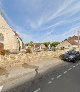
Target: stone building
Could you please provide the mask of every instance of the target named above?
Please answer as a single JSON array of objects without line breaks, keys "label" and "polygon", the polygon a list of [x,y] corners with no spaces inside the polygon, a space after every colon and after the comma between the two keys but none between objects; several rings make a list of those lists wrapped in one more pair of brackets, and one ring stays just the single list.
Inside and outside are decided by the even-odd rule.
[{"label": "stone building", "polygon": [[46,48],[46,46],[42,43],[34,43],[34,51],[38,51],[36,50],[40,51],[44,51]]},{"label": "stone building", "polygon": [[[78,43],[79,45],[78,40],[78,36],[74,36],[72,37],[68,37],[70,38],[66,39],[59,44],[58,44],[57,48],[60,48],[58,49],[62,48],[69,49],[78,48]],[[79,39],[80,41],[80,36]]]},{"label": "stone building", "polygon": [[18,51],[22,49],[23,49],[24,45],[22,40],[16,32],[14,32],[5,20],[0,14],[0,50],[4,49],[7,50],[13,51],[17,50]]}]

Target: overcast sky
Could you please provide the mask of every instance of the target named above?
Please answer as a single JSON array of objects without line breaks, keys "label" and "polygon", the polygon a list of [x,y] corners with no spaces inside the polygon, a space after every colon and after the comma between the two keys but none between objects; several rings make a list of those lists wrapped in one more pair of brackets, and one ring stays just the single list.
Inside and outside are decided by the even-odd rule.
[{"label": "overcast sky", "polygon": [[21,36],[24,42],[34,41],[35,42],[53,41],[61,41],[70,36],[77,34],[77,30],[80,30],[80,0],[0,0],[0,8],[3,12],[4,14],[4,18],[6,19],[8,23],[12,28],[15,31]]}]

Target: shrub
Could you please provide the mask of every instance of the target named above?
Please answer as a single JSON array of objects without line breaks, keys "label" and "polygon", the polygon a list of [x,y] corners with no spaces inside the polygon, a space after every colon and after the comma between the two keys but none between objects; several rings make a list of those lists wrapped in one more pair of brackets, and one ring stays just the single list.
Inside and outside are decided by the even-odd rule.
[{"label": "shrub", "polygon": [[0,52],[0,56],[1,55],[5,56],[3,55],[9,55],[10,53],[10,51],[8,50],[1,50]]},{"label": "shrub", "polygon": [[48,48],[44,48],[44,51],[48,51]]},{"label": "shrub", "polygon": [[63,60],[64,56],[64,54],[63,54],[58,57]]},{"label": "shrub", "polygon": [[27,48],[26,51],[26,53],[32,53],[32,52],[31,48]]}]

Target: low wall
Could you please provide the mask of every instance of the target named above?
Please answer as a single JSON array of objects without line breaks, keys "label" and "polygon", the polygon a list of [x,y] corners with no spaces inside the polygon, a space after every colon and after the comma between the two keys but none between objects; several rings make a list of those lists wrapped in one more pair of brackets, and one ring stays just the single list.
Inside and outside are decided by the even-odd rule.
[{"label": "low wall", "polygon": [[44,58],[51,58],[58,57],[65,52],[61,50],[59,50],[54,52],[50,51],[49,52],[47,51],[39,52],[29,53],[31,54],[28,53],[24,54],[26,53],[12,54],[5,56],[0,56],[0,67],[4,67],[7,68],[12,67],[16,65],[19,66],[17,65],[22,65],[23,63],[27,63],[39,61],[43,59]]}]

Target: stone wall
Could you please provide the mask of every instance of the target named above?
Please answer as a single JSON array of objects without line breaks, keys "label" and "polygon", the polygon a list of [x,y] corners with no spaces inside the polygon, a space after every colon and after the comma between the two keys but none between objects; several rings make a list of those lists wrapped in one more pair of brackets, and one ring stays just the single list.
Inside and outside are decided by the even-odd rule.
[{"label": "stone wall", "polygon": [[60,45],[59,43],[57,47],[60,49],[62,48],[60,47],[68,48],[72,48],[74,46],[72,45],[67,41],[64,41],[60,43]]},{"label": "stone wall", "polygon": [[[4,44],[4,49],[10,50],[14,50],[19,49],[18,40],[20,41],[20,45],[22,46],[21,42],[22,42],[15,34],[8,24],[0,14],[0,33],[2,33],[4,37],[4,41],[0,42]],[[18,39],[17,40],[17,38],[18,38]]]},{"label": "stone wall", "polygon": [[36,52],[29,54],[28,52],[27,54],[23,53],[15,54],[11,54],[7,56],[0,56],[0,65],[5,67],[9,67],[17,65],[18,67],[18,65],[22,65],[24,63],[29,63],[34,62],[32,63],[37,62],[39,61],[44,59],[42,58],[46,59],[49,58],[47,59],[51,58],[49,59],[53,58],[51,59],[56,58],[57,58],[62,54],[65,52],[61,50],[60,52],[59,50],[55,52],[50,51],[50,52],[45,51],[41,52]]}]

